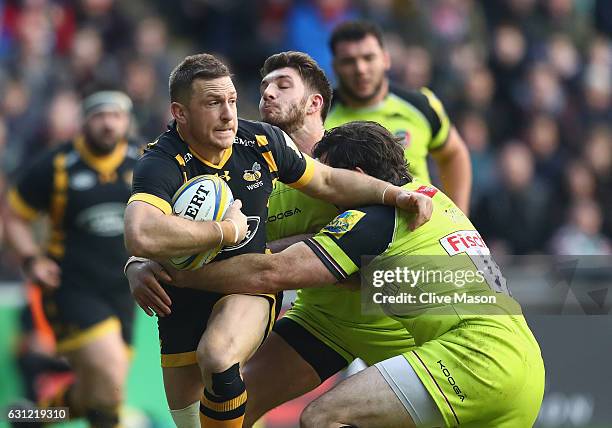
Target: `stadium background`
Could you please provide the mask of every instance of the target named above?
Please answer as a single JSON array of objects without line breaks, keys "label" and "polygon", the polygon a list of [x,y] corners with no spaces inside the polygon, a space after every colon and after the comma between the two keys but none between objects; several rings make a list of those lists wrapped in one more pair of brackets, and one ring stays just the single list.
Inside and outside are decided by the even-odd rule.
[{"label": "stadium background", "polygon": [[[612,255],[612,0],[253,0],[0,0],[0,195],[21,165],[41,151],[73,136],[80,125],[79,98],[97,87],[121,87],[134,101],[134,134],[148,141],[163,131],[168,117],[167,76],[174,65],[187,54],[204,51],[219,54],[231,67],[240,96],[238,113],[245,118],[257,118],[259,68],[269,54],[288,49],[307,51],[333,76],[327,42],[332,27],[347,18],[366,17],[378,23],[385,32],[386,46],[392,57],[391,79],[408,88],[430,87],[441,98],[469,148],[472,158],[474,179],[471,217],[497,254]],[[547,368],[548,386],[540,426],[612,426],[609,357],[612,353],[612,321],[608,310],[596,315],[555,316],[535,314],[529,319],[542,345]],[[129,384],[129,407],[142,412],[158,427],[170,426],[161,383],[154,321],[139,313],[136,353]],[[21,386],[12,358],[19,334],[17,314],[23,300],[16,264],[3,246],[0,226],[0,408],[20,395]],[[283,421],[299,412],[299,403],[271,417],[266,426],[288,426]],[[610,298],[604,292],[602,307],[607,309]]]}]

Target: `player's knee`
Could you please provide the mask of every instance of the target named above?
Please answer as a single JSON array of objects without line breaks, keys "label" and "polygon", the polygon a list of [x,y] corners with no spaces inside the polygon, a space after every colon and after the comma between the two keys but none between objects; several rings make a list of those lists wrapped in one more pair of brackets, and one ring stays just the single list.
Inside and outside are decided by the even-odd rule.
[{"label": "player's knee", "polygon": [[90,393],[90,400],[94,405],[109,408],[118,406],[123,402],[124,396],[124,380],[106,371],[102,372],[98,372],[93,379],[92,387]]},{"label": "player's knee", "polygon": [[200,343],[196,353],[197,362],[201,370],[210,374],[223,372],[231,367],[235,364],[241,361],[235,342],[232,337],[212,334],[204,337]]},{"label": "player's knee", "polygon": [[126,359],[119,356],[115,356],[108,354],[107,359],[101,358],[93,358],[83,367],[82,376],[87,377],[87,385],[89,385],[90,402],[96,405],[107,407],[112,407],[120,405],[124,397],[124,387],[128,364]]}]

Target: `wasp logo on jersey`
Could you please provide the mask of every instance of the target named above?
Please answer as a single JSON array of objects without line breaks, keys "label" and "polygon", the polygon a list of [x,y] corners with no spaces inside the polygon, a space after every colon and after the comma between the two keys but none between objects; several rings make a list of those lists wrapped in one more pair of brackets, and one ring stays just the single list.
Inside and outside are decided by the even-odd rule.
[{"label": "wasp logo on jersey", "polygon": [[350,210],[343,213],[338,216],[330,223],[322,229],[337,239],[338,239],[353,228],[366,214],[363,212],[356,210]]},{"label": "wasp logo on jersey", "polygon": [[244,173],[243,177],[245,181],[254,182],[260,179],[262,175],[261,170],[261,166],[258,162],[254,162],[251,169],[244,170]]},{"label": "wasp logo on jersey", "polygon": [[229,246],[222,249],[222,252],[232,251],[243,247],[249,243],[256,235],[260,222],[260,216],[247,216],[247,227],[248,229],[245,238],[238,244],[233,246]]}]

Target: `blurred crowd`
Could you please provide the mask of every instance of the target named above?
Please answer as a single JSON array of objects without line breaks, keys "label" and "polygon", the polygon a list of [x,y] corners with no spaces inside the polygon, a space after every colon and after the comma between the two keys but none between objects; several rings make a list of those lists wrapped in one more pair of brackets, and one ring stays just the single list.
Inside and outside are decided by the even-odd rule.
[{"label": "blurred crowd", "polygon": [[612,0],[175,0],[0,0],[0,194],[21,166],[44,149],[71,138],[80,129],[80,97],[97,89],[123,89],[134,101],[133,133],[144,141],[153,139],[164,129],[169,116],[166,78],[175,64],[187,54],[204,51],[218,54],[231,66],[240,96],[239,113],[244,117],[256,119],[259,93],[259,69],[267,55],[286,49],[300,50],[311,54],[334,80],[327,40],[334,26],[346,19],[360,17],[371,19],[382,27],[392,59],[391,79],[407,88],[429,87],[440,97],[471,152],[474,177],[471,218],[495,249],[511,254],[549,253],[566,254],[611,254],[612,225]]}]

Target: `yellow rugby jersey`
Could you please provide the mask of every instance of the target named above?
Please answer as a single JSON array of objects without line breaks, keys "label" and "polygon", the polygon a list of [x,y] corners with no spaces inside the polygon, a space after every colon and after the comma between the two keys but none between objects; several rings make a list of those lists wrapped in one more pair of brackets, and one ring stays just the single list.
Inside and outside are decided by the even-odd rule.
[{"label": "yellow rugby jersey", "polygon": [[425,182],[431,182],[427,164],[427,156],[428,152],[442,147],[448,139],[450,128],[450,121],[440,100],[429,89],[424,88],[419,91],[405,91],[390,84],[389,92],[383,101],[377,106],[354,109],[343,104],[341,97],[336,91],[334,95],[332,107],[325,123],[326,130],[353,121],[369,120],[377,122],[386,128],[394,135],[402,138],[405,158],[409,163],[409,170],[412,175]]},{"label": "yellow rugby jersey", "polygon": [[149,146],[135,168],[131,201],[142,201],[157,207],[166,214],[170,214],[172,197],[183,183],[196,176],[206,174],[217,175],[225,180],[232,191],[234,198],[242,200],[242,212],[247,216],[249,228],[245,239],[239,244],[224,248],[217,258],[219,260],[242,253],[264,253],[266,246],[266,226],[268,198],[277,179],[295,188],[300,188],[311,180],[314,169],[314,161],[299,151],[289,136],[278,128],[265,123],[239,119],[237,133],[233,145],[225,151],[219,164],[215,165],[199,157],[181,138],[173,121],[169,126],[168,130]]},{"label": "yellow rugby jersey", "polygon": [[[433,186],[426,186],[414,181],[403,186],[406,190],[419,192],[431,196],[434,204],[433,215],[429,222],[414,231],[410,231],[408,225],[409,217],[392,207],[379,205],[369,206],[346,211],[338,216],[315,236],[305,242],[339,281],[359,271],[372,283],[366,291],[388,296],[412,294],[416,300],[412,303],[405,301],[380,302],[386,313],[401,322],[419,345],[439,336],[467,319],[478,319],[484,322],[501,322],[504,318],[489,315],[517,315],[521,313],[520,306],[510,296],[504,279],[492,258],[486,245],[467,217],[457,208],[449,198]],[[404,277],[393,276],[397,268],[405,268],[415,273],[422,272],[412,283],[404,281]],[[389,277],[380,275],[375,273],[390,271]],[[370,262],[363,260],[363,256],[373,256]]]},{"label": "yellow rugby jersey", "polygon": [[309,196],[287,185],[277,182],[275,187],[270,196],[267,223],[267,238],[268,242],[300,234],[317,232],[340,212],[333,204]]}]

